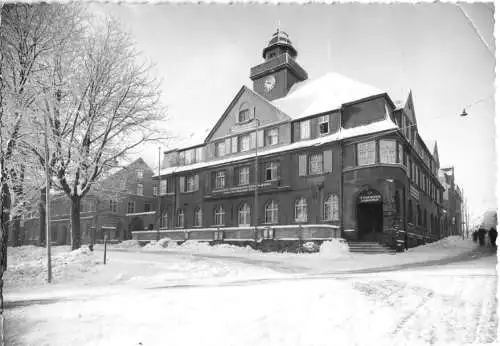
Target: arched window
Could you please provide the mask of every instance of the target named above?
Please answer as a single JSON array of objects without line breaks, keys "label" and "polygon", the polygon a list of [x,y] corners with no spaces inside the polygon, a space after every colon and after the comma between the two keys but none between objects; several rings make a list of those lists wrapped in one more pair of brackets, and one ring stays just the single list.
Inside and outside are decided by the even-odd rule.
[{"label": "arched window", "polygon": [[201,208],[196,208],[194,212],[194,219],[193,226],[197,227],[201,227],[202,225],[202,212]]},{"label": "arched window", "polygon": [[265,223],[271,224],[272,223],[277,223],[278,221],[278,212],[279,212],[278,208],[278,204],[276,201],[272,200],[265,205]]},{"label": "arched window", "polygon": [[225,213],[224,209],[222,205],[218,205],[215,209],[214,214],[215,225],[220,226],[224,225],[224,219]]},{"label": "arched window", "polygon": [[184,211],[183,209],[179,209],[177,213],[177,227],[184,227]]},{"label": "arched window", "polygon": [[330,193],[324,203],[323,210],[323,216],[324,220],[331,221],[335,221],[339,219],[339,204],[337,195],[331,194]]},{"label": "arched window", "polygon": [[238,122],[244,122],[249,120],[250,118],[250,110],[247,103],[243,103],[240,107],[238,115]]},{"label": "arched window", "polygon": [[408,202],[408,222],[413,223],[414,223],[413,208],[411,198]]},{"label": "arched window", "polygon": [[238,211],[238,222],[239,226],[249,226],[250,224],[250,218],[251,216],[250,211],[250,207],[247,203],[243,203],[240,207]]},{"label": "arched window", "polygon": [[295,201],[295,221],[298,222],[306,222],[307,220],[307,202],[306,198],[303,197],[299,198]]},{"label": "arched window", "polygon": [[161,223],[161,227],[164,228],[168,228],[168,213],[165,211],[162,216]]}]

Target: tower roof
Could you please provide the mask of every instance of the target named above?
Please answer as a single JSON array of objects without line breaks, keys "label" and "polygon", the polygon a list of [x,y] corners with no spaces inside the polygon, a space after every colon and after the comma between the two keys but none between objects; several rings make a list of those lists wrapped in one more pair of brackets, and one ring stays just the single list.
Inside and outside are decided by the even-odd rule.
[{"label": "tower roof", "polygon": [[285,47],[289,50],[291,55],[295,58],[297,56],[297,52],[295,48],[293,46],[288,34],[278,28],[276,32],[273,35],[266,48],[265,47],[262,54],[263,58],[265,58],[267,51],[275,47],[280,46]]}]

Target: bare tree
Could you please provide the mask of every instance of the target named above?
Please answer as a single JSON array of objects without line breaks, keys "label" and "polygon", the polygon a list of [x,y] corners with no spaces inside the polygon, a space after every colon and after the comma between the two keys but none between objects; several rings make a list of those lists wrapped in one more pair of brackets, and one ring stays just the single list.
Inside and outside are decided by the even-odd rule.
[{"label": "bare tree", "polygon": [[141,62],[141,57],[132,40],[130,35],[124,32],[116,21],[108,19],[101,23],[89,22],[85,36],[71,49],[77,49],[71,54],[59,55],[49,62],[50,70],[39,104],[40,109],[49,120],[50,134],[53,149],[54,171],[57,178],[57,187],[65,192],[71,200],[71,236],[72,250],[81,247],[80,216],[80,204],[82,199],[117,160],[145,142],[162,139],[162,132],[158,127],[158,122],[163,121],[164,111],[160,102],[160,83],[152,74],[152,65],[146,62]]},{"label": "bare tree", "polygon": [[24,136],[33,130],[29,115],[33,108],[39,90],[34,82],[38,76],[44,73],[45,68],[42,62],[51,55],[55,48],[72,33],[74,25],[74,7],[56,4],[51,5],[45,4],[7,4],[0,7],[0,117],[0,293],[0,311],[3,303],[2,294],[3,285],[1,279],[7,267],[8,226],[12,204],[12,192],[15,185],[19,201],[22,194],[19,188],[25,167],[24,163],[26,159],[19,151],[20,145]]}]

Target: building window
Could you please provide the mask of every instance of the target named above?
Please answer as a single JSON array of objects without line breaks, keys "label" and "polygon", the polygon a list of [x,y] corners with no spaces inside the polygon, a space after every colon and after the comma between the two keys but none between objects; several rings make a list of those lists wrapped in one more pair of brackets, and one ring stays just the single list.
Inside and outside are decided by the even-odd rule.
[{"label": "building window", "polygon": [[144,212],[149,212],[151,209],[151,204],[148,202],[146,202],[144,206]]},{"label": "building window", "polygon": [[338,196],[333,194],[330,194],[325,201],[324,204],[323,216],[325,221],[335,221],[339,219],[339,205]]},{"label": "building window", "polygon": [[142,169],[137,169],[136,172],[137,179],[143,179],[144,170]]},{"label": "building window", "polygon": [[250,168],[247,166],[245,167],[240,167],[238,170],[238,185],[248,185],[249,183]]},{"label": "building window", "polygon": [[224,209],[222,205],[218,205],[215,209],[214,214],[215,218],[215,225],[220,226],[224,225],[224,219],[225,213]]},{"label": "building window", "polygon": [[323,154],[321,153],[319,154],[314,154],[310,156],[309,174],[321,174],[323,171]]},{"label": "building window", "polygon": [[196,208],[194,212],[194,221],[193,225],[196,227],[201,227],[202,225],[202,210],[200,208]]},{"label": "building window", "polygon": [[417,225],[422,225],[421,212],[420,205],[417,205]]},{"label": "building window", "polygon": [[155,184],[153,184],[153,196],[157,196],[158,194],[158,186],[155,182]]},{"label": "building window", "polygon": [[110,200],[109,203],[109,210],[112,212],[117,212],[118,208],[117,209],[118,205],[118,204],[116,200]]},{"label": "building window", "polygon": [[196,173],[195,175],[191,175],[184,177],[180,177],[180,188],[181,192],[190,192],[197,191],[199,187],[199,177]]},{"label": "building window", "polygon": [[407,212],[408,216],[408,220],[410,223],[414,223],[413,209],[412,202],[410,199],[408,202],[408,210]]},{"label": "building window", "polygon": [[203,147],[199,147],[201,148],[197,148],[195,152],[195,161],[198,162],[202,162],[203,160]]},{"label": "building window", "polygon": [[134,213],[135,211],[135,202],[133,201],[128,201],[127,208],[127,213]]},{"label": "building window", "polygon": [[396,142],[393,140],[380,140],[379,143],[379,147],[380,163],[391,164],[395,164],[396,162]]},{"label": "building window", "polygon": [[179,209],[177,213],[177,227],[181,228],[184,227],[184,211],[183,209]]},{"label": "building window", "polygon": [[310,138],[310,120],[300,121],[300,138],[301,140]]},{"label": "building window", "polygon": [[216,172],[216,176],[215,183],[217,189],[220,189],[225,187],[225,172],[221,171],[220,172]]},{"label": "building window", "polygon": [[138,183],[137,186],[137,195],[142,196],[144,195],[144,187],[142,183]]},{"label": "building window", "polygon": [[298,222],[303,222],[307,221],[307,202],[306,198],[302,197],[298,199],[297,199],[295,203],[295,221]]},{"label": "building window", "polygon": [[329,133],[329,115],[324,115],[319,118],[319,131],[320,135],[324,135]]},{"label": "building window", "polygon": [[403,153],[403,148],[401,144],[399,142],[398,145],[398,163],[400,164],[404,164],[406,167],[406,163],[404,162]]},{"label": "building window", "polygon": [[268,202],[265,206],[265,223],[269,224],[273,224],[278,223],[278,205],[276,201],[273,200]]},{"label": "building window", "polygon": [[239,143],[240,151],[243,152],[250,150],[250,136],[248,135],[244,135],[239,137]]},{"label": "building window", "polygon": [[217,157],[221,157],[225,156],[225,142],[220,142],[216,144],[216,155]]},{"label": "building window", "polygon": [[357,145],[357,161],[359,166],[366,165],[375,164],[376,158],[376,142],[374,141],[369,141],[371,142],[359,143]]},{"label": "building window", "polygon": [[268,181],[274,180],[278,179],[278,168],[279,164],[276,162],[268,162],[270,163],[266,163],[265,170],[265,180]]},{"label": "building window", "polygon": [[165,179],[166,180],[161,180],[160,183],[160,195],[165,195],[167,192],[167,180]]},{"label": "building window", "polygon": [[238,114],[238,122],[244,122],[249,120],[250,118],[250,110],[247,108],[243,108],[245,109],[241,109]]},{"label": "building window", "polygon": [[192,164],[195,162],[195,151],[194,149],[190,149],[185,151],[185,162],[187,165]]},{"label": "building window", "polygon": [[243,203],[240,207],[238,211],[238,222],[239,226],[249,226],[250,224],[250,216],[251,218],[250,212],[250,208],[248,204],[247,203]]},{"label": "building window", "polygon": [[168,227],[168,213],[166,212],[164,212],[162,216],[161,223],[161,227],[166,228]]},{"label": "building window", "polygon": [[238,137],[232,137],[231,140],[231,147],[232,147],[231,149],[232,153],[237,153],[238,151]]},{"label": "building window", "polygon": [[279,139],[278,136],[279,136],[277,128],[274,128],[267,131],[266,142],[267,145],[274,145],[278,144]]}]

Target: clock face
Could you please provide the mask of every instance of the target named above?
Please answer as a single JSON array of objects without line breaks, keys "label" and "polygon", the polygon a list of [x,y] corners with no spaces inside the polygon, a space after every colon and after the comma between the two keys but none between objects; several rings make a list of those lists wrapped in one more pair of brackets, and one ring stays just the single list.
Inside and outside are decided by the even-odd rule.
[{"label": "clock face", "polygon": [[276,83],[276,80],[274,76],[269,76],[269,77],[265,79],[264,84],[265,90],[268,92],[270,92],[274,87]]}]

